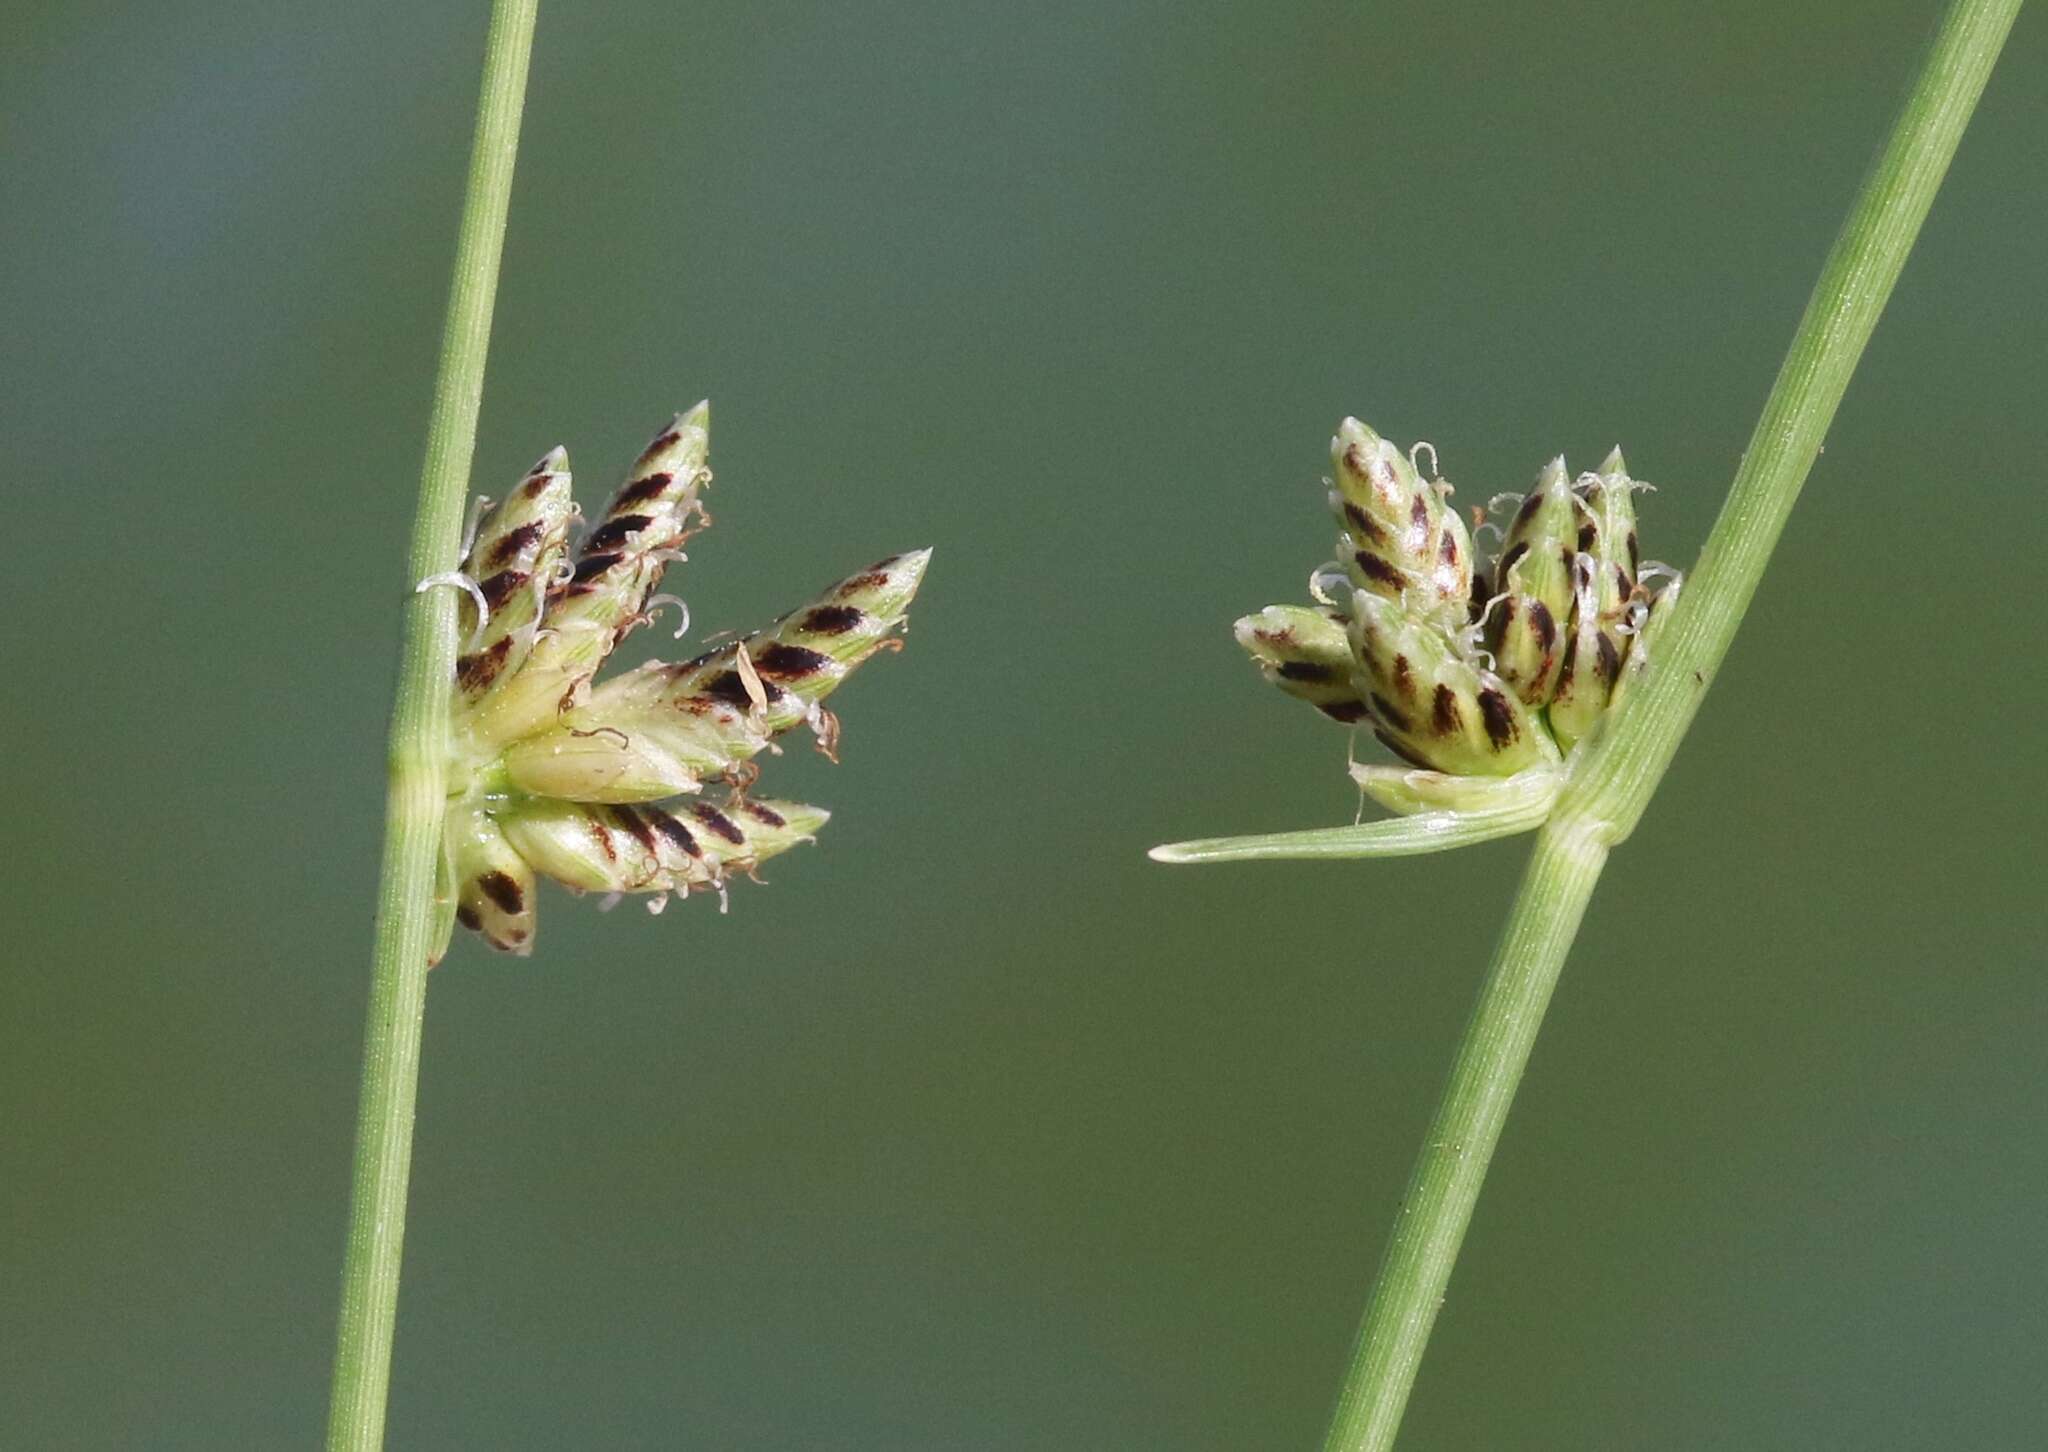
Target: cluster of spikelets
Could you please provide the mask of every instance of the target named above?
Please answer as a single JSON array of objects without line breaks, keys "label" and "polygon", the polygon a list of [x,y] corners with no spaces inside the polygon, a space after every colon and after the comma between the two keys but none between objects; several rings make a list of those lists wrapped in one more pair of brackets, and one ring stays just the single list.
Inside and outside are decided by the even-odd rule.
[{"label": "cluster of spikelets", "polygon": [[[871,655],[892,646],[926,568],[929,550],[894,556],[848,578],[766,628],[675,665],[652,662],[594,685],[596,671],[617,644],[670,598],[652,593],[685,540],[711,522],[701,500],[708,482],[708,405],[700,404],[663,430],[640,456],[602,517],[571,552],[569,533],[578,517],[565,450],[552,450],[476,524],[458,573],[436,582],[462,586],[465,642],[454,672],[450,796],[437,898],[442,917],[433,958],[439,959],[457,920],[497,948],[525,955],[534,943],[536,876],[547,876],[575,891],[648,894],[651,912],[692,891],[724,894],[730,877],[813,837],[829,815],[817,807],[751,796],[755,757],[793,726],[809,726],[821,751],[833,756],[839,725],[822,701]],[[702,799],[702,788],[719,782],[729,790],[719,805]]]},{"label": "cluster of spikelets", "polygon": [[1595,472],[1572,479],[1561,456],[1547,465],[1501,535],[1494,560],[1478,558],[1473,536],[1496,532],[1479,509],[1471,529],[1450,501],[1450,484],[1422,477],[1412,458],[1356,420],[1346,419],[1332,442],[1333,483],[1328,498],[1340,526],[1339,558],[1311,576],[1316,607],[1275,605],[1236,622],[1236,637],[1272,683],[1343,724],[1366,726],[1406,767],[1353,765],[1352,773],[1367,793],[1397,813],[1475,809],[1507,799],[1553,796],[1567,754],[1594,729],[1642,658],[1643,627],[1678,591],[1676,572],[1640,561],[1633,494],[1646,486],[1630,478],[1618,447]]}]

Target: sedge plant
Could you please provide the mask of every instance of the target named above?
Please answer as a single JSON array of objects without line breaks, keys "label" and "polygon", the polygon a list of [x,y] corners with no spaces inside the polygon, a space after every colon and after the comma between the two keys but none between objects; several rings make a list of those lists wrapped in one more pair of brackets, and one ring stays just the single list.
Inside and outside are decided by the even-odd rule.
[{"label": "sedge plant", "polygon": [[2018,12],[2021,0],[1953,0],[1900,116],[1830,253],[1691,578],[1642,561],[1635,517],[1639,489],[1618,448],[1594,471],[1573,480],[1560,457],[1544,469],[1504,530],[1491,560],[1475,559],[1474,537],[1490,534],[1484,509],[1469,530],[1441,480],[1422,477],[1418,459],[1349,419],[1331,446],[1339,559],[1311,576],[1312,604],[1272,606],[1237,623],[1237,637],[1271,683],[1340,723],[1369,730],[1399,761],[1351,766],[1359,788],[1396,815],[1352,826],[1167,844],[1151,854],[1168,863],[1371,857],[1429,852],[1534,831],[1533,851],[1399,1209],[1340,1389],[1324,1447],[1336,1452],[1392,1446],[1482,1183],[1548,1003],[1606,859],[1639,821],[1724,658]]},{"label": "sedge plant", "polygon": [[846,578],[768,626],[672,665],[654,661],[600,682],[597,673],[618,643],[670,604],[690,623],[683,601],[654,593],[688,537],[708,524],[710,405],[679,413],[635,460],[606,509],[581,532],[566,449],[551,449],[495,503],[479,499],[467,532],[463,516],[538,0],[493,0],[474,143],[408,566],[414,589],[406,612],[389,754],[389,787],[341,1308],[328,1428],[330,1452],[381,1447],[388,1394],[427,977],[460,923],[496,949],[527,956],[536,942],[538,879],[548,877],[576,893],[640,894],[651,911],[701,892],[725,902],[729,883],[816,834],[829,815],[819,807],[756,796],[757,757],[800,725],[835,762],[840,722],[823,702],[861,663],[895,646],[930,557],[927,549],[892,556]]}]

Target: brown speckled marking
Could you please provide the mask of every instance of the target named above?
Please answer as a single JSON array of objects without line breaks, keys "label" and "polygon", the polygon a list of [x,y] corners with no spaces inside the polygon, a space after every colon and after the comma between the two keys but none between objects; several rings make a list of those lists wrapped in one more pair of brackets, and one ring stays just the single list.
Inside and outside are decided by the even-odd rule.
[{"label": "brown speckled marking", "polygon": [[734,804],[757,821],[772,829],[781,829],[788,825],[786,818],[779,813],[759,803],[743,799]]},{"label": "brown speckled marking", "polygon": [[473,931],[481,931],[481,916],[469,904],[459,904],[456,910],[457,921],[466,928]]},{"label": "brown speckled marking", "polygon": [[524,893],[518,881],[502,870],[491,870],[480,875],[476,880],[476,887],[504,912],[509,915],[517,915],[525,909]]},{"label": "brown speckled marking", "polygon": [[671,429],[658,436],[649,444],[640,457],[642,462],[679,442],[682,436],[680,430]]},{"label": "brown speckled marking", "polygon": [[532,577],[529,573],[514,569],[505,569],[491,575],[478,585],[490,612],[496,612],[513,593],[528,584]]},{"label": "brown speckled marking", "polygon": [[1479,694],[1479,702],[1488,736],[1497,750],[1504,750],[1515,741],[1518,735],[1518,729],[1510,701],[1498,690],[1488,686]]},{"label": "brown speckled marking", "polygon": [[1502,556],[1496,568],[1496,576],[1502,589],[1509,589],[1510,572],[1515,564],[1527,553],[1527,543],[1517,543]]},{"label": "brown speckled marking", "polygon": [[1627,538],[1626,545],[1629,563],[1629,570],[1632,575],[1639,572],[1640,564],[1639,546],[1637,533],[1632,529]]},{"label": "brown speckled marking", "polygon": [[1447,530],[1442,535],[1439,553],[1440,560],[1444,565],[1455,568],[1460,560],[1456,537]]},{"label": "brown speckled marking", "polygon": [[1373,693],[1370,698],[1371,705],[1375,714],[1390,730],[1403,734],[1410,734],[1412,726],[1408,718],[1393,704],[1377,693]]},{"label": "brown speckled marking", "polygon": [[1539,600],[1531,600],[1529,607],[1529,623],[1531,632],[1543,655],[1547,658],[1554,650],[1557,639],[1557,626],[1551,611],[1545,603]]},{"label": "brown speckled marking", "polygon": [[1393,674],[1395,686],[1405,700],[1414,701],[1418,695],[1411,664],[1405,654],[1396,654],[1393,664]]},{"label": "brown speckled marking", "polygon": [[833,663],[831,657],[805,647],[778,642],[767,646],[753,657],[756,670],[762,676],[785,680],[799,680],[827,670]]},{"label": "brown speckled marking", "polygon": [[482,562],[487,568],[498,569],[508,564],[524,550],[538,542],[543,532],[540,523],[529,521],[508,533],[491,548]]},{"label": "brown speckled marking", "polygon": [[1511,531],[1523,528],[1531,521],[1542,503],[1544,491],[1539,489],[1531,492],[1519,507],[1511,525]]},{"label": "brown speckled marking", "polygon": [[1611,683],[1618,679],[1620,668],[1619,656],[1615,646],[1605,633],[1599,633],[1598,638],[1598,660],[1596,668],[1598,677],[1605,682]]},{"label": "brown speckled marking", "polygon": [[611,833],[604,823],[593,813],[587,810],[583,815],[584,825],[608,862],[616,863],[618,859],[617,849],[611,838]]},{"label": "brown speckled marking", "polygon": [[691,805],[689,809],[694,818],[712,833],[732,845],[743,845],[746,839],[741,829],[725,814],[709,804],[697,803]]},{"label": "brown speckled marking", "polygon": [[856,607],[844,605],[821,605],[810,610],[799,623],[799,628],[810,634],[833,636],[845,634],[861,626],[868,618],[865,612]]},{"label": "brown speckled marking", "polygon": [[674,483],[674,474],[665,472],[657,472],[636,480],[622,487],[610,506],[610,512],[615,513],[659,499]]},{"label": "brown speckled marking", "polygon": [[[745,713],[753,707],[753,700],[747,689],[746,683],[736,670],[727,670],[716,676],[701,689],[695,699],[710,699]],[[787,694],[785,690],[771,681],[763,680],[761,684],[765,701],[771,705],[783,699]]]},{"label": "brown speckled marking", "polygon": [[1411,765],[1427,770],[1435,770],[1430,762],[1424,759],[1385,730],[1375,726],[1374,735],[1379,741],[1398,757]]},{"label": "brown speckled marking", "polygon": [[641,514],[627,514],[611,517],[582,542],[580,553],[586,556],[620,552],[627,546],[629,537],[645,530],[654,522],[652,516]]},{"label": "brown speckled marking", "polygon": [[1326,683],[1336,679],[1336,671],[1331,667],[1322,663],[1306,661],[1282,661],[1275,668],[1281,678],[1289,681]]},{"label": "brown speckled marking", "polygon": [[1369,544],[1382,549],[1389,547],[1389,540],[1384,530],[1359,506],[1347,499],[1342,506],[1347,526],[1361,544]]},{"label": "brown speckled marking", "polygon": [[1359,550],[1354,557],[1361,572],[1371,581],[1399,591],[1403,584],[1403,578],[1397,569],[1368,550]]},{"label": "brown speckled marking", "polygon": [[889,583],[890,576],[884,568],[878,566],[871,570],[852,577],[843,582],[835,593],[842,598],[866,591],[878,589]]},{"label": "brown speckled marking", "polygon": [[632,805],[616,805],[611,808],[611,813],[616,823],[630,834],[652,856],[658,856],[656,838],[652,827]]},{"label": "brown speckled marking", "polygon": [[1318,709],[1330,718],[1344,724],[1353,724],[1367,717],[1368,709],[1363,701],[1355,700],[1346,700],[1319,704]]},{"label": "brown speckled marking", "polygon": [[594,554],[584,553],[576,563],[572,583],[583,584],[593,581],[622,560],[623,556],[618,553],[606,553]]},{"label": "brown speckled marking", "polygon": [[702,858],[702,850],[686,827],[672,815],[658,806],[642,806],[639,810],[655,831],[686,855],[693,858]]},{"label": "brown speckled marking", "polygon": [[457,684],[465,690],[480,691],[489,686],[503,669],[513,643],[509,636],[500,639],[485,650],[461,656],[458,660],[455,668]]},{"label": "brown speckled marking", "polygon": [[1489,622],[1490,638],[1496,650],[1505,642],[1514,624],[1519,608],[1518,601],[1521,597],[1510,594],[1504,597]]},{"label": "brown speckled marking", "polygon": [[1438,736],[1449,736],[1461,733],[1464,728],[1461,711],[1455,694],[1448,685],[1440,684],[1434,690],[1432,701],[1432,727]]},{"label": "brown speckled marking", "polygon": [[1597,542],[1598,536],[1598,526],[1592,522],[1588,521],[1580,525],[1577,535],[1577,548],[1581,551],[1591,551]]}]

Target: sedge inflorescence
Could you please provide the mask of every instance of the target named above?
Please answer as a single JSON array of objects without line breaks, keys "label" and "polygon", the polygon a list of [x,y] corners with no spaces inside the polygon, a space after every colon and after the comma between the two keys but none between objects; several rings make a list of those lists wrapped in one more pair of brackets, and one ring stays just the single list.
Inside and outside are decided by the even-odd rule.
[{"label": "sedge inflorescence", "polygon": [[[724,895],[729,879],[814,836],[829,814],[815,806],[754,796],[755,757],[791,728],[808,726],[820,750],[835,760],[840,725],[823,700],[874,653],[895,647],[931,551],[893,555],[841,581],[767,627],[675,665],[653,661],[597,684],[594,677],[615,646],[671,598],[653,593],[685,541],[707,524],[709,404],[676,417],[641,454],[604,513],[571,551],[570,530],[577,517],[567,453],[555,448],[477,522],[457,573],[421,583],[461,588],[464,643],[453,674],[448,808],[437,887],[436,962],[458,921],[498,949],[526,955],[535,941],[537,877],[546,876],[579,893],[646,894],[650,911],[696,891]],[[702,794],[716,784],[726,789],[716,804]]]},{"label": "sedge inflorescence", "polygon": [[[1369,729],[1404,765],[1352,765],[1352,775],[1369,795],[1397,812],[1463,811],[1554,797],[1571,750],[1592,733],[1645,659],[1644,629],[1676,596],[1680,577],[1666,566],[1643,564],[1633,496],[1647,486],[1630,477],[1618,447],[1597,470],[1572,479],[1561,456],[1546,465],[1504,529],[1487,522],[1490,505],[1468,523],[1451,502],[1451,484],[1423,476],[1414,459],[1355,419],[1345,419],[1333,441],[1329,502],[1339,525],[1338,558],[1310,577],[1314,606],[1274,605],[1236,622],[1235,636],[1271,683],[1340,723]],[[1474,541],[1498,534],[1498,548],[1485,558]]]}]

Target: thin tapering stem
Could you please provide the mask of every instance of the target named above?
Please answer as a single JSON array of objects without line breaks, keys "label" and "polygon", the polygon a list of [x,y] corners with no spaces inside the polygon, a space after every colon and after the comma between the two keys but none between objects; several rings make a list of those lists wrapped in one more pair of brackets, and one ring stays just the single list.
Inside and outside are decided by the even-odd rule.
[{"label": "thin tapering stem", "polygon": [[2019,0],[1953,0],[1922,72],[1827,261],[1697,568],[1657,639],[1648,670],[1572,763],[1566,786],[1535,850],[1401,1210],[1358,1337],[1325,1445],[1326,1452],[1377,1452],[1392,1445],[1500,1129],[1607,850],[1626,836],[1646,808],[1734,635],[2021,5]]},{"label": "thin tapering stem", "polygon": [[[381,866],[349,1225],[327,1446],[361,1452],[382,1444],[401,1260],[437,862],[444,815],[449,693],[456,650],[456,608],[451,590],[433,589],[411,597],[405,609],[401,663],[390,738],[386,835]],[[456,568],[538,0],[494,0],[489,24],[482,89],[408,564],[409,583]]]},{"label": "thin tapering stem", "polygon": [[1331,1449],[1390,1447],[1406,1402],[1387,1391],[1412,1385],[1499,1136],[1551,996],[1608,852],[1594,837],[1568,835],[1554,823],[1541,832],[1395,1222],[1326,1443]]}]

